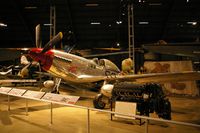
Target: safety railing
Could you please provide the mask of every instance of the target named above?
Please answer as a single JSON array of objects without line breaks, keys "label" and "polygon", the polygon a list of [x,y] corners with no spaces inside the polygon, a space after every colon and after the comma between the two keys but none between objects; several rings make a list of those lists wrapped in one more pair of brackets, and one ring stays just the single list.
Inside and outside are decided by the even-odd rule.
[{"label": "safety railing", "polygon": [[[50,103],[50,124],[53,124],[53,104],[57,104],[66,106],[71,107],[83,109],[87,110],[87,124],[86,122],[87,129],[87,133],[90,133],[90,111],[96,111],[101,112],[108,113],[112,115],[113,114],[125,116],[131,117],[133,118],[128,118],[135,120],[135,118],[141,119],[145,121],[145,125],[144,132],[147,133],[148,133],[148,127],[149,121],[154,121],[168,123],[180,125],[187,126],[196,127],[200,128],[200,125],[196,124],[189,123],[176,121],[171,120],[167,120],[156,118],[149,117],[136,115],[132,114],[125,114],[119,113],[112,111],[106,110],[102,110],[89,107],[82,106],[70,104],[68,104],[57,102],[54,101],[50,102],[47,100],[41,99],[39,100],[35,98],[25,97],[20,96],[16,96],[14,97],[25,98],[26,100],[26,106],[25,111],[26,109],[26,115],[28,115],[28,99],[33,100],[41,101]],[[8,111],[10,111],[10,95],[6,94],[8,95]]]}]

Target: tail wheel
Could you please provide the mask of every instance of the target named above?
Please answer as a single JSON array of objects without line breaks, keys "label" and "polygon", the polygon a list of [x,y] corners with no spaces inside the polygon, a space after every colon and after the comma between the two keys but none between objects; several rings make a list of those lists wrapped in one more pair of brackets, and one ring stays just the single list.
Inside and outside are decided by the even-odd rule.
[{"label": "tail wheel", "polygon": [[104,109],[104,108],[106,104],[102,99],[103,98],[103,94],[99,94],[96,96],[95,97],[93,101],[93,104],[95,108],[100,109]]}]

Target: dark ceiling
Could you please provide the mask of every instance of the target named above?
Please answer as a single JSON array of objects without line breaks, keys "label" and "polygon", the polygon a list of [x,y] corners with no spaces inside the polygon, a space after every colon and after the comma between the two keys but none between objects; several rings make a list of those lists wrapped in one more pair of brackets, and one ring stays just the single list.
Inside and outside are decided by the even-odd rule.
[{"label": "dark ceiling", "polygon": [[[134,6],[135,38],[135,43],[138,48],[140,44],[156,42],[159,40],[164,40],[167,42],[192,42],[199,41],[200,19],[200,0],[127,0],[7,0],[0,4],[0,39],[1,47],[34,47],[35,37],[34,29],[37,24],[41,24],[42,28],[42,36],[43,44],[49,40],[49,26],[43,25],[50,23],[50,6],[56,6],[56,32],[63,31],[61,32],[67,33],[72,30],[73,36],[70,40],[64,39],[64,44],[74,44],[75,42],[77,48],[109,47],[115,47],[118,41],[123,48],[128,47],[127,14],[127,3],[133,2]],[[92,25],[91,22],[100,22],[100,24]],[[116,21],[122,21],[122,24],[117,24]],[[91,4],[88,6],[85,4]]]}]

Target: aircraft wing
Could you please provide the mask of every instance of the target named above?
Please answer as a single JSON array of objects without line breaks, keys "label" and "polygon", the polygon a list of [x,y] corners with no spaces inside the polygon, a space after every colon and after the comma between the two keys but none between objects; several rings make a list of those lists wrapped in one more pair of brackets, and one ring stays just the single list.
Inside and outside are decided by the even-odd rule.
[{"label": "aircraft wing", "polygon": [[141,83],[161,83],[166,82],[183,81],[200,80],[200,72],[190,71],[186,72],[180,72],[162,73],[157,73],[141,74],[125,75],[101,76],[92,76],[82,75],[77,77],[82,80],[84,82],[90,82],[105,81],[117,81],[121,82],[125,81]]},{"label": "aircraft wing", "polygon": [[186,56],[195,58],[199,59],[200,51],[200,44],[198,43],[179,43],[181,44],[176,43],[176,44],[159,45],[152,44],[150,45],[143,45],[142,47],[147,50],[155,53],[167,54],[181,56]]},{"label": "aircraft wing", "polygon": [[4,72],[0,72],[0,75],[6,75],[11,72],[12,72],[12,69],[7,70],[9,71]]},{"label": "aircraft wing", "polygon": [[108,81],[111,80],[126,81],[142,83],[149,83],[147,82],[156,83],[170,82],[179,81],[187,81],[196,80],[200,80],[200,72],[189,71],[187,72],[178,72],[162,73],[153,73],[145,74],[129,75],[120,75],[113,78],[109,78],[107,79]]}]

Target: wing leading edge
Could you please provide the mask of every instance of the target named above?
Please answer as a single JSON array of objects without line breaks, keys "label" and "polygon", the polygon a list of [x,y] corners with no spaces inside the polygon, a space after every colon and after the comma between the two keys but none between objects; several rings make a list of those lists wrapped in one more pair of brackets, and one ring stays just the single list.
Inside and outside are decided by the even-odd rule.
[{"label": "wing leading edge", "polygon": [[181,72],[163,73],[156,73],[144,74],[126,75],[107,76],[80,76],[77,78],[84,79],[85,82],[95,82],[104,80],[107,81],[116,81],[114,80],[121,82],[125,81],[141,83],[149,83],[147,82],[156,83],[170,82],[179,81],[187,81],[196,80],[200,80],[200,72],[198,71],[189,71],[185,72]]},{"label": "wing leading edge", "polygon": [[119,76],[118,75],[117,80],[122,81],[131,81],[141,83],[146,83],[150,82],[157,83],[169,82],[180,81],[187,81],[196,80],[200,80],[200,72],[189,71],[187,72],[179,72],[163,73],[155,73],[147,74],[135,75],[131,75]]}]

